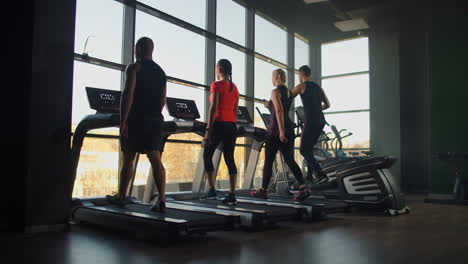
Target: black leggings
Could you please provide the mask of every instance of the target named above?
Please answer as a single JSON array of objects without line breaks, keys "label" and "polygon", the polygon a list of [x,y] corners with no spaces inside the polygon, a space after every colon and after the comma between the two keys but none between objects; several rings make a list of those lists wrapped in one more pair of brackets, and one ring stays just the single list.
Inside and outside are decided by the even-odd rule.
[{"label": "black leggings", "polygon": [[293,173],[297,181],[300,185],[304,184],[304,178],[301,169],[295,161],[294,156],[294,136],[288,137],[288,143],[282,143],[277,136],[269,136],[266,141],[265,152],[265,161],[264,165],[263,174],[262,188],[267,189],[272,176],[272,169],[275,158],[279,149],[283,155],[284,160]]},{"label": "black leggings", "polygon": [[230,175],[233,174],[237,174],[237,169],[234,158],[234,152],[236,140],[237,128],[236,124],[232,122],[219,122],[215,121],[213,125],[213,129],[211,137],[211,142],[205,144],[203,156],[205,169],[206,172],[210,172],[214,171],[214,168],[212,160],[215,150],[221,142],[223,145],[223,152],[224,160],[227,166]]},{"label": "black leggings", "polygon": [[313,151],[319,137],[325,125],[324,123],[313,124],[311,125],[305,122],[301,137],[300,152],[302,156],[303,156],[307,163],[307,179],[313,179],[313,174],[314,170],[318,172],[321,170],[320,166],[315,159]]}]

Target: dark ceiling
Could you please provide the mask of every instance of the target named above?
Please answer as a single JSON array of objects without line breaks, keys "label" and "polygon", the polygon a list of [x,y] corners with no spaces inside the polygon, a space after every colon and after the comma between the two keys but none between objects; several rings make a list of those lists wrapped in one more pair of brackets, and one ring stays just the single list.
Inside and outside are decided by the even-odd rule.
[{"label": "dark ceiling", "polygon": [[356,36],[358,32],[342,32],[335,27],[333,23],[338,21],[359,18],[364,18],[372,29],[373,22],[384,19],[399,19],[402,14],[415,18],[423,16],[428,17],[442,13],[449,14],[452,12],[465,12],[460,3],[449,0],[442,2],[434,3],[424,0],[332,0],[311,4],[305,4],[303,0],[244,0],[248,5],[265,14],[281,24],[313,41],[324,42],[331,41]]}]

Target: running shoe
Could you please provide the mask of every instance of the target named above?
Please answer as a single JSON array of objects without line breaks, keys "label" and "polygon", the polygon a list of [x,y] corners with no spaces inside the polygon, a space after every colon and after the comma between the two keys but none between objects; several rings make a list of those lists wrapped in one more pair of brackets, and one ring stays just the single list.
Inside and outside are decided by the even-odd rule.
[{"label": "running shoe", "polygon": [[124,207],[127,203],[127,201],[125,200],[121,200],[118,198],[118,194],[113,194],[115,195],[106,195],[106,199],[109,204],[115,205],[120,207]]},{"label": "running shoe", "polygon": [[305,200],[310,196],[310,192],[308,188],[306,187],[302,187],[298,193],[294,196],[294,200],[301,202]]},{"label": "running shoe", "polygon": [[164,201],[160,200],[159,196],[155,201],[150,207],[150,210],[156,212],[164,212],[166,207]]},{"label": "running shoe", "polygon": [[235,195],[236,194],[230,193],[223,199],[223,201],[222,202],[229,205],[233,205],[237,203],[237,201]]},{"label": "running shoe", "polygon": [[208,188],[210,189],[206,191],[203,196],[204,199],[214,198],[217,197],[217,192],[215,188]]},{"label": "running shoe", "polygon": [[258,189],[254,191],[252,191],[250,192],[251,196],[255,198],[267,199],[267,191],[264,189]]}]

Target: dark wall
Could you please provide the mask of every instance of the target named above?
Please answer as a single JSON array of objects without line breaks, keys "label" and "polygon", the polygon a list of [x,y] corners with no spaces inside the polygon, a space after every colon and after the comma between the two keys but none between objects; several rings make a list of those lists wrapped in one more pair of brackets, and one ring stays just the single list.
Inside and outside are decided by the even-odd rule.
[{"label": "dark wall", "polygon": [[[451,151],[468,151],[468,142],[467,137],[468,125],[467,110],[468,91],[466,81],[468,54],[468,37],[466,33],[466,26],[468,22],[467,14],[459,12],[438,12],[433,15],[430,23],[429,38],[430,44],[429,53],[431,104],[431,153]],[[454,182],[454,176],[453,164],[438,160],[431,159],[431,193],[444,194],[450,193]],[[468,161],[460,161],[458,165],[466,176],[468,172]]]},{"label": "dark wall", "polygon": [[370,82],[370,132],[371,150],[376,156],[383,155],[391,155],[398,158],[398,162],[392,167],[391,171],[399,183],[401,180],[401,148],[400,125],[400,99],[401,95],[400,90],[399,51],[399,42],[398,21],[393,17],[386,17],[382,16],[374,20],[369,31],[369,60]]},{"label": "dark wall", "polygon": [[29,171],[27,179],[27,216],[26,228],[32,228],[44,225],[62,225],[66,223],[67,213],[69,207],[68,186],[71,122],[73,76],[75,12],[76,1],[46,0],[37,1],[33,49],[32,80],[30,108],[29,153]]},{"label": "dark wall", "polygon": [[2,160],[2,181],[3,213],[0,219],[0,230],[9,230],[20,231],[24,227],[25,217],[25,180],[27,173],[27,162],[24,157],[27,152],[27,144],[29,103],[28,103],[31,78],[30,74],[34,18],[34,6],[28,2],[22,6],[15,2],[6,2],[1,6],[6,10],[15,10],[15,16],[8,17],[4,24],[16,25],[13,27],[4,27],[4,34],[10,42],[3,42],[6,46],[3,55],[4,66],[2,92],[2,102],[0,106],[2,117],[1,139],[0,144],[3,151]]},{"label": "dark wall", "polygon": [[[70,143],[73,72],[74,31],[75,15],[75,1],[47,0],[38,0],[19,9],[27,13],[19,24],[24,26],[20,43],[16,48],[21,47],[22,51],[17,53],[11,52],[16,58],[11,60],[16,85],[11,87],[12,96],[6,98],[8,127],[7,135],[1,145],[5,145],[12,162],[7,162],[7,176],[12,182],[8,186],[13,192],[8,203],[12,210],[7,213],[10,230],[31,232],[65,228],[69,205],[67,182]],[[24,61],[17,58],[25,54]],[[17,84],[24,84],[21,90]]]},{"label": "dark wall", "polygon": [[405,191],[416,192],[431,192],[441,194],[449,193],[453,184],[453,169],[445,162],[436,160],[430,157],[438,151],[466,151],[468,147],[465,133],[468,129],[468,123],[463,113],[466,112],[465,105],[468,98],[467,90],[464,86],[466,70],[465,64],[468,59],[466,48],[468,44],[466,34],[460,33],[460,27],[468,22],[463,13],[448,9],[440,10],[428,9],[424,10],[410,9],[401,11],[396,15],[389,17],[380,17],[372,21],[370,33],[370,85],[371,117],[371,147],[376,154],[389,155],[397,155],[400,161],[401,171],[401,182]]},{"label": "dark wall", "polygon": [[400,99],[401,137],[401,152],[402,182],[404,190],[410,190],[414,192],[424,192],[428,190],[428,181],[430,157],[430,98],[429,79],[428,42],[427,17],[416,17],[409,13],[401,14],[399,23],[400,37],[399,48],[400,54],[400,87],[401,95]]},{"label": "dark wall", "polygon": [[73,80],[73,63],[75,16],[75,1],[47,0],[36,1],[35,11],[34,34],[32,61],[32,84],[30,94],[30,121],[29,125],[28,172],[26,184],[27,197],[26,204],[26,229],[34,231],[36,227],[54,225],[63,226],[66,222],[69,204],[67,184],[70,147],[72,94]]}]

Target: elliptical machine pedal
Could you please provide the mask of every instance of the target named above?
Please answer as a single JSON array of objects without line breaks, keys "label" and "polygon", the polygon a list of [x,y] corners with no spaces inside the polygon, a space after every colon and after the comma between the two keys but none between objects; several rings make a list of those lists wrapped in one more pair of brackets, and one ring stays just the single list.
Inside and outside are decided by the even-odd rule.
[{"label": "elliptical machine pedal", "polygon": [[405,208],[399,210],[391,209],[387,209],[385,212],[386,214],[390,216],[394,216],[406,214],[409,214],[411,210],[410,209],[408,206],[403,207]]}]

